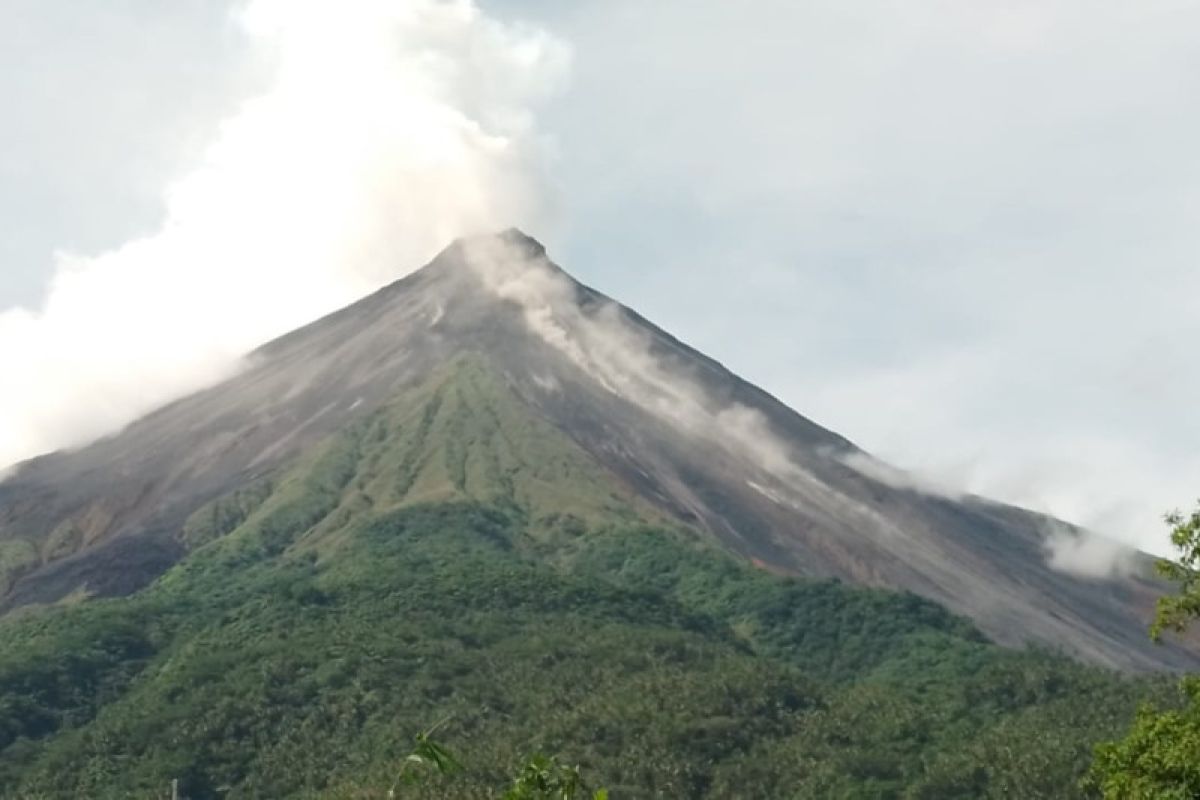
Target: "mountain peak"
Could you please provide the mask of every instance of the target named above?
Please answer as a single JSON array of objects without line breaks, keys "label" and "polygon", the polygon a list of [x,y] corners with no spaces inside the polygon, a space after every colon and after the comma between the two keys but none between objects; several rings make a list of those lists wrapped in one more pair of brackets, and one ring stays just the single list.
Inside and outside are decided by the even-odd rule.
[{"label": "mountain peak", "polygon": [[458,237],[447,246],[425,267],[436,272],[447,271],[458,272],[468,270],[478,273],[491,266],[491,262],[502,262],[507,269],[526,264],[550,265],[545,245],[514,226],[498,232]]},{"label": "mountain peak", "polygon": [[492,235],[492,238],[499,240],[509,246],[516,248],[530,258],[540,258],[546,256],[546,249],[541,242],[516,227],[511,227]]}]

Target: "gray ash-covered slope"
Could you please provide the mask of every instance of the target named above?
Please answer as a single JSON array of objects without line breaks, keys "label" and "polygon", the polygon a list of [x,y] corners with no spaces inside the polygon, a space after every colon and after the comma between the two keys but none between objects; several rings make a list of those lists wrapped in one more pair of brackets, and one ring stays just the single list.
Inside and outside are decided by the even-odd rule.
[{"label": "gray ash-covered slope", "polygon": [[561,431],[602,466],[615,486],[666,516],[700,530],[768,570],[913,591],[972,618],[999,643],[1031,642],[1062,649],[1098,663],[1134,670],[1195,667],[1200,661],[1189,645],[1150,646],[1145,633],[1154,598],[1163,590],[1140,559],[1135,574],[1089,579],[1056,571],[1046,562],[1050,519],[975,497],[955,497],[906,486],[881,465],[874,465],[847,440],[818,426],[615,302],[579,284],[550,262],[538,242],[512,231],[454,243],[425,268],[322,320],[283,337],[252,353],[238,376],[151,413],[118,434],[77,451],[52,454],[23,464],[0,488],[0,611],[77,596],[128,594],[149,582],[188,553],[183,522],[201,505],[271,474],[347,423],[372,412],[464,354],[473,354],[525,408]]}]

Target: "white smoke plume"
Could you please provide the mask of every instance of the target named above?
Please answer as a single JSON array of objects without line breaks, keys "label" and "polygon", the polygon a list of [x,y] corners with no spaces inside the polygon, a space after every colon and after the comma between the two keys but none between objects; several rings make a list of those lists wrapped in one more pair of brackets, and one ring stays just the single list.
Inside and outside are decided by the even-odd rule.
[{"label": "white smoke plume", "polygon": [[251,0],[236,12],[240,28],[273,67],[272,85],[220,123],[202,159],[165,190],[163,223],[157,232],[96,256],[56,253],[57,269],[43,307],[0,312],[0,357],[5,381],[0,396],[0,467],[53,449],[78,445],[112,431],[159,404],[232,373],[246,350],[358,297],[427,259],[449,239],[466,233],[541,221],[543,142],[533,123],[536,104],[563,84],[569,63],[568,47],[543,30],[498,22],[467,0]]},{"label": "white smoke plume", "polygon": [[862,475],[892,488],[955,499],[962,498],[966,493],[949,485],[932,476],[917,472],[899,469],[862,452],[856,451],[837,457],[843,464]]},{"label": "white smoke plume", "polygon": [[1051,524],[1046,532],[1045,547],[1048,565],[1055,570],[1079,577],[1094,579],[1103,579],[1128,575],[1135,571],[1137,562],[1137,551],[1120,542],[1086,530],[1073,529],[1063,525]]}]

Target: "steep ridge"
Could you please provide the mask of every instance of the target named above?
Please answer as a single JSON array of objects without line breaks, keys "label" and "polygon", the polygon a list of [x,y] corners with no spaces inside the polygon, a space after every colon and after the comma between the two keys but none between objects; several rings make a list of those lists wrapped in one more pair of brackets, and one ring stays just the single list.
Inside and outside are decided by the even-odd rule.
[{"label": "steep ridge", "polygon": [[[885,468],[864,469],[869,457],[618,304],[577,282],[548,260],[541,245],[515,230],[504,234],[456,242],[421,270],[342,310],[251,353],[239,376],[163,408],[116,435],[75,452],[53,454],[25,463],[0,489],[0,602],[8,609],[80,595],[125,595],[154,579],[206,537],[195,532],[197,510],[222,497],[253,498],[253,489],[331,435],[385,407],[426,413],[430,403],[415,399],[448,364],[457,364],[573,442],[590,461],[588,485],[612,487],[599,492],[636,516],[655,516],[698,529],[746,559],[773,571],[913,591],[970,617],[996,641],[1017,645],[1028,641],[1066,650],[1096,663],[1136,670],[1195,666],[1196,654],[1178,644],[1154,649],[1143,634],[1154,596],[1163,588],[1148,577],[1147,560],[1135,561],[1132,574],[1090,580],[1053,570],[1046,560],[1051,519],[975,497],[958,497],[913,485]],[[479,448],[463,455],[416,450],[412,491],[419,497],[475,496],[478,475],[504,475],[504,420],[473,438]],[[485,413],[460,386],[431,413],[430,423],[484,425]],[[457,464],[433,480],[428,464]],[[420,433],[420,419],[401,429]]]}]

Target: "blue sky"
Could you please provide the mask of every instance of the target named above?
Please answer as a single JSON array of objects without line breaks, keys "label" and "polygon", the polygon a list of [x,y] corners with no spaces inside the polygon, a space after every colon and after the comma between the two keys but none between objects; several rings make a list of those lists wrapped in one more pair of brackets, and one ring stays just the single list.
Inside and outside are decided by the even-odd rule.
[{"label": "blue sky", "polygon": [[[521,144],[521,158],[488,168],[489,216],[527,226],[574,275],[615,296],[808,415],[901,467],[929,473],[942,482],[1044,509],[1147,547],[1163,548],[1160,513],[1200,494],[1200,378],[1194,369],[1200,302],[1200,163],[1193,144],[1200,139],[1200,3],[1150,0],[1138,4],[1075,0],[749,2],[480,0],[470,46],[444,43],[445,31],[409,26],[405,47],[442,48],[480,61],[442,100]],[[45,353],[74,352],[71,324],[39,325],[55,271],[87,264],[163,227],[170,187],[200,164],[227,120],[276,84],[277,55],[230,18],[234,4],[135,0],[83,6],[66,0],[0,0],[6,23],[0,34],[0,211],[9,224],[0,242],[0,354],[39,352],[39,336],[54,340]],[[64,378],[78,372],[67,359],[53,378],[30,357],[4,432],[38,447],[67,445],[98,431],[76,423],[96,387]],[[333,289],[319,282],[277,325],[296,321],[416,265],[405,263],[360,273]],[[113,345],[88,361],[143,385],[162,372],[149,354]],[[208,350],[160,387],[164,397],[222,373]],[[106,378],[104,425],[118,424],[137,409],[133,390]],[[179,347],[237,348],[260,332],[250,326],[217,347],[190,330]],[[410,261],[432,246],[428,235],[391,243]],[[253,302],[266,302],[275,272],[240,287]],[[4,339],[3,309],[22,308],[21,334]],[[519,194],[506,220],[505,190]],[[261,0],[269,19],[284,6]]]}]

